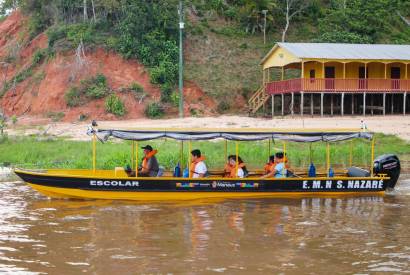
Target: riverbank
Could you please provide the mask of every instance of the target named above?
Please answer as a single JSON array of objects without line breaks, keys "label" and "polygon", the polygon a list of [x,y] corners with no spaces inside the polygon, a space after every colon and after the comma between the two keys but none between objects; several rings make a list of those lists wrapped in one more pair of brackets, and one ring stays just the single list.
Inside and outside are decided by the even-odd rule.
[{"label": "riverbank", "polygon": [[[282,118],[278,117],[274,119],[269,118],[254,118],[242,116],[226,116],[215,117],[194,117],[154,120],[146,119],[115,121],[98,121],[99,127],[141,127],[188,128],[289,128],[293,129],[316,128],[322,128],[326,129],[335,128],[360,128],[362,119],[369,130],[380,133],[395,135],[405,140],[410,141],[410,116],[376,116],[363,118],[362,116],[328,117],[307,117],[300,118],[299,116]],[[67,123],[59,122],[51,122],[50,119],[39,117],[24,116],[19,118],[17,124],[6,130],[9,135],[48,135],[60,137],[64,136],[74,140],[89,140],[89,136],[86,135],[86,130],[90,122],[84,122]]]}]

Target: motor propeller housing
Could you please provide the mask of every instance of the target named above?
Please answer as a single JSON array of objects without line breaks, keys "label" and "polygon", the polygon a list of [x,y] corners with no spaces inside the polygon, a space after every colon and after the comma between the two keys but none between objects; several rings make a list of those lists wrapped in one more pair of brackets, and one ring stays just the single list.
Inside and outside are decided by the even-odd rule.
[{"label": "motor propeller housing", "polygon": [[386,182],[388,188],[394,188],[399,178],[401,169],[400,162],[399,158],[396,155],[392,154],[385,154],[380,156],[375,159],[373,164],[374,170],[375,175],[382,174],[387,174],[389,178],[391,179]]}]

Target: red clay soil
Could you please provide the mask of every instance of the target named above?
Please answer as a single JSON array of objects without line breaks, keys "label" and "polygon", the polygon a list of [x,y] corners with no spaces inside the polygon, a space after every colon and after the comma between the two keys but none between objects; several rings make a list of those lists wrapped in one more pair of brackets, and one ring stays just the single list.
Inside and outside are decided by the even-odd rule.
[{"label": "red clay soil", "polygon": [[[75,121],[79,119],[80,115],[84,115],[91,119],[105,120],[128,119],[145,117],[144,110],[147,103],[159,100],[161,93],[159,87],[150,83],[149,74],[142,64],[134,60],[126,60],[116,53],[106,51],[100,48],[86,50],[85,57],[85,65],[78,66],[76,61],[75,52],[57,53],[55,57],[45,63],[38,66],[34,69],[33,75],[6,92],[0,102],[0,106],[7,115],[43,117],[52,112],[57,113],[61,112],[65,114],[63,121]],[[108,85],[124,102],[127,112],[125,116],[119,118],[114,115],[105,112],[104,99],[94,100],[83,106],[72,108],[67,107],[64,95],[72,86],[78,85],[81,80],[95,75],[99,73],[104,74],[107,78]],[[24,37],[24,17],[18,12],[14,12],[0,23],[0,60],[5,58],[16,41],[18,36]],[[209,115],[215,113],[215,102],[210,98],[194,83],[188,82],[184,90],[185,108],[186,115]],[[11,79],[17,73],[29,65],[36,50],[46,48],[48,40],[46,34],[42,33],[23,46],[19,53],[18,64],[10,65],[7,71],[7,80]],[[130,86],[133,82],[140,83],[147,95],[141,103],[135,98],[131,92],[119,92]],[[175,108],[165,111],[170,114],[175,114]],[[0,67],[3,70],[1,76],[3,82],[4,69]]]}]

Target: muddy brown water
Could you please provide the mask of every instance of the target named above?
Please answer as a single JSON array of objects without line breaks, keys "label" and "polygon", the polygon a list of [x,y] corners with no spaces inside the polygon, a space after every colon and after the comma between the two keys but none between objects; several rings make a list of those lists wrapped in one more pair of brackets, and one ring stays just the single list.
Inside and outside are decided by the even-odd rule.
[{"label": "muddy brown water", "polygon": [[410,271],[410,175],[401,180],[396,190],[383,196],[327,198],[273,199],[208,201],[196,201],[181,203],[137,203],[122,201],[48,199],[34,191],[23,183],[14,179],[4,180],[0,184],[0,272],[31,274],[76,274],[80,273],[103,274],[213,274],[217,273],[262,274],[384,274],[388,273],[395,274]]}]

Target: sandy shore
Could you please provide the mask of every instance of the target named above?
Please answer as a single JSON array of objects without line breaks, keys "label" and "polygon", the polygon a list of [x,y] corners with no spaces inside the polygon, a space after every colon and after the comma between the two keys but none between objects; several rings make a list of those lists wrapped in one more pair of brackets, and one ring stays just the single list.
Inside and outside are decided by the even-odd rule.
[{"label": "sandy shore", "polygon": [[[141,119],[121,121],[98,121],[99,127],[131,127],[135,128],[160,127],[168,128],[172,127],[181,128],[243,128],[247,127],[256,128],[286,128],[295,129],[322,128],[326,129],[333,128],[361,128],[361,119],[371,131],[397,135],[402,138],[410,141],[410,116],[384,116],[364,117],[360,116],[350,117],[308,117],[302,118],[298,117],[290,118],[292,117],[270,119],[264,118],[253,118],[242,116],[220,116],[218,117],[192,117],[181,119],[163,119],[159,120]],[[77,140],[88,140],[89,138],[85,133],[90,122],[66,123],[62,122],[50,123],[46,120],[42,119],[35,119],[27,117],[21,117],[16,125],[7,129],[8,135],[18,135],[45,134],[57,136],[67,136]]]}]

